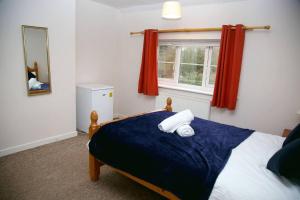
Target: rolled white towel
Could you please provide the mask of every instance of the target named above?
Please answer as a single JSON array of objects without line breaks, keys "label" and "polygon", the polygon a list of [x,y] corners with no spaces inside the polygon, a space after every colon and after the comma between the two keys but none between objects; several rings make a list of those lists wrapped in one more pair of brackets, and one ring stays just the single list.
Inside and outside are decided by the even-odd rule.
[{"label": "rolled white towel", "polygon": [[34,78],[31,78],[28,82],[29,89],[41,89],[41,85],[44,83],[42,83],[36,80],[38,79]]},{"label": "rolled white towel", "polygon": [[158,126],[159,129],[164,132],[171,133],[172,133],[178,129],[176,128],[178,128],[184,125],[189,125],[194,118],[194,116],[192,112],[188,109],[183,111],[182,111],[162,121]]},{"label": "rolled white towel", "polygon": [[189,137],[194,135],[195,133],[193,129],[190,125],[182,125],[184,126],[180,126],[176,131],[179,136],[184,137]]}]

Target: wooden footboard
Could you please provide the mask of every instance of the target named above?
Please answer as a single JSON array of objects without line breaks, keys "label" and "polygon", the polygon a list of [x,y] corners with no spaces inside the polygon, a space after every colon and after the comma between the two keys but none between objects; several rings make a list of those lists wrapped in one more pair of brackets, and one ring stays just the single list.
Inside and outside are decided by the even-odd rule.
[{"label": "wooden footboard", "polygon": [[[176,200],[180,199],[177,196],[172,193],[154,185],[150,183],[121,170],[111,167],[113,170],[127,177],[140,184],[169,199]],[[100,172],[100,168],[104,163],[96,159],[93,155],[89,153],[89,174],[91,181],[95,181],[99,180]],[[136,115],[131,116],[124,118],[103,123],[99,125],[97,124],[98,116],[97,112],[93,111],[90,116],[91,120],[91,122],[88,135],[90,139],[104,124],[111,123],[117,121],[123,120],[130,117],[133,117],[145,114],[147,114],[148,113],[143,113]],[[166,101],[166,106],[163,110],[167,111],[172,112],[172,100],[169,96]]]}]

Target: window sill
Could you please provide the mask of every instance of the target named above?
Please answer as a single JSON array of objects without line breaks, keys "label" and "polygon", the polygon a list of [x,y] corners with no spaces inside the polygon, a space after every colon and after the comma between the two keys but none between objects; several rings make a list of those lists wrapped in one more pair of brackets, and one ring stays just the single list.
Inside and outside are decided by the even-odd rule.
[{"label": "window sill", "polygon": [[195,93],[200,94],[209,95],[207,96],[212,96],[213,94],[213,92],[205,91],[198,90],[194,89],[181,87],[177,86],[171,86],[162,84],[158,84],[159,89],[160,88],[164,88],[169,89],[182,91]]}]

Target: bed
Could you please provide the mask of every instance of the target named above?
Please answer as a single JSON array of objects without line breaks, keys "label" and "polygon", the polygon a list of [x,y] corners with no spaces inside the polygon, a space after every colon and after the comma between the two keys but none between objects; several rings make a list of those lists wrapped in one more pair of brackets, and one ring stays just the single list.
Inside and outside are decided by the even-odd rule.
[{"label": "bed", "polygon": [[33,94],[44,93],[49,91],[49,83],[40,82],[39,75],[39,71],[37,62],[34,62],[33,68],[28,66],[26,68],[28,84],[28,88],[30,93]]},{"label": "bed", "polygon": [[161,120],[173,114],[171,105],[172,100],[168,97],[165,111],[158,111],[129,117],[129,118],[97,125],[98,116],[96,112],[91,112],[91,123],[89,133],[90,140],[89,145],[89,173],[92,181],[98,181],[100,173],[100,167],[105,164],[111,167],[117,172],[124,175],[169,199],[208,199],[212,200],[225,199],[263,199],[267,196],[273,199],[280,199],[284,198],[295,199],[300,196],[300,188],[283,178],[279,178],[265,168],[267,160],[282,146],[283,138],[256,132],[252,130],[230,126],[196,118],[191,125],[197,134],[193,137],[183,139],[171,134],[161,133],[156,129],[149,128],[155,126]]}]

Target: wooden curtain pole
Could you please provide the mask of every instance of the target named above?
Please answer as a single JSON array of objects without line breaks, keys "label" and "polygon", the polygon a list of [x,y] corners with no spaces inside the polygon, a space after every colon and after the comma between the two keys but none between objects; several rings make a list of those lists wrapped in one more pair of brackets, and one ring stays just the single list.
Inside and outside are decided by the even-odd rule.
[{"label": "wooden curtain pole", "polygon": [[[186,32],[201,32],[216,31],[220,31],[223,29],[220,27],[215,27],[213,28],[192,28],[174,29],[168,29],[158,30],[158,33],[169,33]],[[272,27],[269,25],[265,25],[267,26],[245,26],[244,28],[247,30],[262,29],[266,29],[268,30]],[[143,34],[144,34],[144,31],[141,31],[137,32],[130,32],[130,35]],[[235,29],[235,27],[232,28]]]}]

